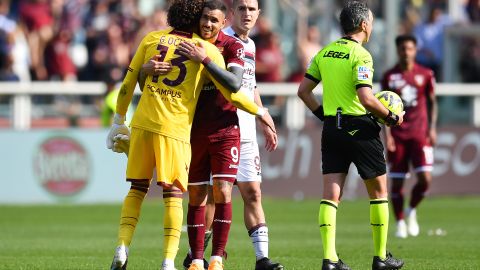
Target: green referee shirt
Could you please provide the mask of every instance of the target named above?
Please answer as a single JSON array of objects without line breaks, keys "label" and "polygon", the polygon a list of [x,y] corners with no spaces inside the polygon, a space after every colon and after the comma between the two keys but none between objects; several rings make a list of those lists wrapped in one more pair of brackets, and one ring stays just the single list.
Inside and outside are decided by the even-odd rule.
[{"label": "green referee shirt", "polygon": [[305,76],[309,79],[318,83],[322,80],[323,86],[323,100],[324,112],[326,116],[335,116],[337,108],[341,107],[344,114],[357,116],[367,114],[366,110],[360,102],[356,90],[361,87],[372,87],[373,67],[373,62],[370,53],[359,43],[351,39],[344,37],[328,45],[324,48],[312,59]]}]

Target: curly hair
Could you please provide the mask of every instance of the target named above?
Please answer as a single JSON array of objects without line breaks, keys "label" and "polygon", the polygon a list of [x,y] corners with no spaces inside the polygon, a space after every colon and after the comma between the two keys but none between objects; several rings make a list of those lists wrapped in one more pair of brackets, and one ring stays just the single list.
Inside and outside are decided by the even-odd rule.
[{"label": "curly hair", "polygon": [[170,26],[177,30],[189,32],[197,28],[199,24],[200,17],[201,17],[205,2],[204,0],[174,0],[170,6],[168,10],[167,17],[167,21]]}]

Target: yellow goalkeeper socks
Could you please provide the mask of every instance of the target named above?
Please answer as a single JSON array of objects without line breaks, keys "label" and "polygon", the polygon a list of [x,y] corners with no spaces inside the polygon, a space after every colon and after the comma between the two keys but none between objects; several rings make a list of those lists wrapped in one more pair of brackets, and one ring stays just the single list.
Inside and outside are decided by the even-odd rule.
[{"label": "yellow goalkeeper socks", "polygon": [[389,213],[388,205],[388,201],[386,198],[380,199],[370,200],[370,220],[372,228],[373,241],[374,245],[374,256],[378,256],[382,259],[386,259],[386,247],[388,231]]},{"label": "yellow goalkeeper socks", "polygon": [[141,206],[146,194],[146,192],[134,189],[130,189],[129,192],[125,198],[122,208],[119,228],[118,241],[118,245],[130,246],[131,241],[140,215]]},{"label": "yellow goalkeeper socks", "polygon": [[183,218],[183,214],[182,197],[164,197],[165,210],[164,215],[164,258],[174,260],[176,256],[178,250],[180,237]]},{"label": "yellow goalkeeper socks", "polygon": [[335,246],[336,222],[336,214],[338,205],[335,202],[327,200],[322,200],[320,204],[319,216],[319,220],[320,232],[322,240],[324,255],[324,259],[328,259],[337,263],[338,259]]}]

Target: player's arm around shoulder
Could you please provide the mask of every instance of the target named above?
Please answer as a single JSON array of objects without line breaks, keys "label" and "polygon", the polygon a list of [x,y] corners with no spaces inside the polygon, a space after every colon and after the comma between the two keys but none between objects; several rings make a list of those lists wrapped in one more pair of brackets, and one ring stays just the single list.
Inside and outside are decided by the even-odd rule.
[{"label": "player's arm around shoulder", "polygon": [[[206,46],[207,42],[202,41],[198,41],[196,45],[192,43],[186,42],[181,42],[178,49],[180,54],[184,55],[191,60],[197,62],[201,62],[206,69],[210,74],[213,77],[228,90],[232,92],[238,92],[241,86],[241,82],[243,75],[243,69],[235,69],[235,72],[230,72],[225,69],[225,64],[222,56],[222,61],[223,65],[219,65],[208,56],[205,46]],[[219,57],[217,56],[211,56],[214,57]]]},{"label": "player's arm around shoulder", "polygon": [[[260,107],[247,97],[246,95],[239,91],[240,92],[233,93],[227,89],[213,76],[208,72],[206,72],[206,76],[210,78],[222,95],[231,103],[237,108],[254,115],[258,116],[261,122],[265,123],[267,125],[276,133],[275,126],[273,120],[267,110],[261,107]],[[225,63],[223,57],[216,47],[211,44],[206,45],[207,54],[211,61],[225,69]]]}]

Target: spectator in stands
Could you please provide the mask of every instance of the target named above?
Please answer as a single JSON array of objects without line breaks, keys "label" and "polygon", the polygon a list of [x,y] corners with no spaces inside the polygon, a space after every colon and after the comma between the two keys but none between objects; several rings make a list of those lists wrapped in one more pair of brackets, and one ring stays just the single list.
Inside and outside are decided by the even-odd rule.
[{"label": "spectator in stands", "polygon": [[68,29],[61,29],[56,35],[52,41],[47,45],[45,52],[46,62],[46,66],[48,73],[49,79],[55,79],[65,81],[69,81],[76,80],[76,68],[70,56],[69,51],[69,47],[72,36],[72,32]]},{"label": "spectator in stands", "polygon": [[441,81],[441,72],[442,62],[444,58],[443,55],[443,39],[445,27],[452,24],[449,18],[440,7],[435,5],[431,7],[428,20],[414,28],[414,33],[418,41],[418,47],[417,62],[431,69],[435,72],[437,78]]},{"label": "spectator in stands", "polygon": [[137,33],[134,44],[140,44],[140,42],[146,34],[150,33],[148,32],[159,30],[168,27],[167,20],[167,15],[165,10],[163,9],[157,8],[152,15],[147,18],[145,22],[142,26],[137,32]]},{"label": "spectator in stands", "polygon": [[310,61],[322,48],[321,43],[320,45],[321,36],[320,32],[316,26],[312,25],[306,27],[300,23],[297,27],[297,48],[298,66],[297,70],[292,73],[288,79],[288,81],[293,82],[301,82],[304,77],[306,69]]},{"label": "spectator in stands", "polygon": [[44,54],[47,43],[53,38],[54,32],[53,26],[54,22],[51,12],[51,8],[48,0],[23,0],[20,5],[20,20],[24,28],[29,46],[31,59],[31,67],[35,79],[44,80],[48,79],[48,76],[44,61]]},{"label": "spectator in stands", "polygon": [[[256,24],[256,33],[252,36],[252,40],[254,40],[256,46],[255,61],[255,73],[257,82],[266,82],[273,83],[282,81],[282,77],[283,55],[281,51],[278,36],[272,29],[270,22],[264,17],[259,17]],[[281,108],[285,101],[284,96],[270,96],[262,98],[263,104],[268,104],[270,112],[274,120],[278,123],[282,122]]]},{"label": "spectator in stands", "polygon": [[10,0],[0,0],[0,67],[0,81],[17,81],[20,79],[16,72],[15,66],[21,59],[21,57],[16,57],[18,53],[19,46],[17,37],[20,32],[16,22],[9,17],[10,5]]},{"label": "spectator in stands", "polygon": [[480,22],[480,0],[469,0],[467,4],[466,8],[469,18],[472,23],[476,23]]},{"label": "spectator in stands", "polygon": [[257,22],[257,31],[256,35],[252,37],[256,45],[256,76],[257,82],[280,82],[282,79],[282,75],[283,55],[281,51],[277,34],[273,32],[270,24],[266,18],[260,17]]},{"label": "spectator in stands", "polygon": [[13,61],[11,53],[14,43],[14,32],[16,27],[16,23],[12,20],[7,17],[9,9],[9,1],[0,0],[0,81],[10,81],[12,78],[12,61]]},{"label": "spectator in stands", "polygon": [[465,38],[461,44],[460,55],[459,60],[460,58],[459,68],[460,66],[460,73],[462,78],[462,82],[466,82],[471,83],[476,82],[480,82],[480,76],[479,78],[480,70],[480,42],[479,38]]},{"label": "spectator in stands", "polygon": [[12,55],[7,51],[2,51],[4,50],[0,51],[0,82],[3,81],[19,81],[19,77],[13,72],[13,62]]}]

